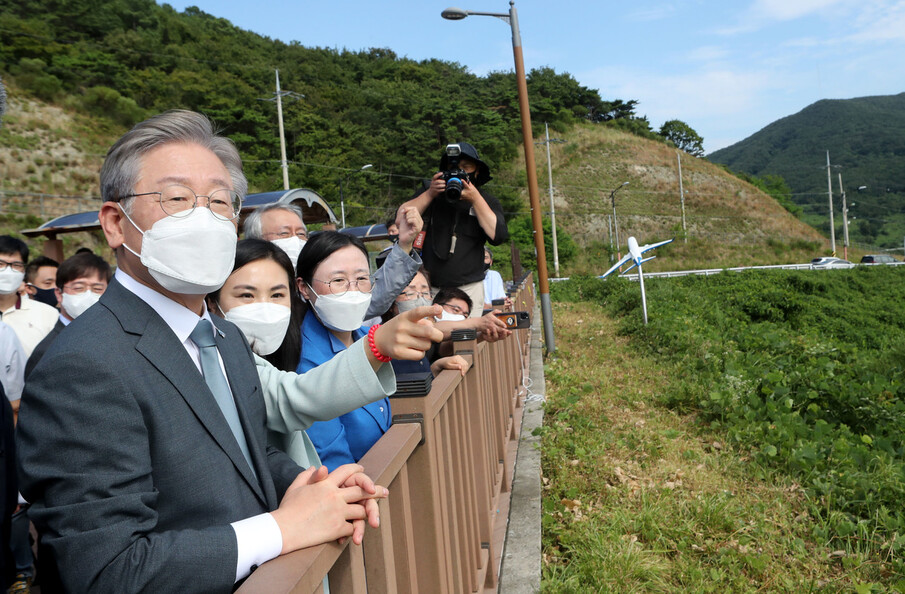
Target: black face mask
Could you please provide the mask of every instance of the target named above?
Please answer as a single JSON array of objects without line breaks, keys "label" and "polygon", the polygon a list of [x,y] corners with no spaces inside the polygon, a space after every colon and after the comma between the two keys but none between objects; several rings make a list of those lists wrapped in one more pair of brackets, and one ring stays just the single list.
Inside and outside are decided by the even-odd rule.
[{"label": "black face mask", "polygon": [[54,289],[46,289],[36,288],[36,293],[31,299],[44,303],[53,307],[57,307],[58,303]]},{"label": "black face mask", "polygon": [[483,265],[483,269],[485,273],[491,268],[491,263],[484,263]]}]

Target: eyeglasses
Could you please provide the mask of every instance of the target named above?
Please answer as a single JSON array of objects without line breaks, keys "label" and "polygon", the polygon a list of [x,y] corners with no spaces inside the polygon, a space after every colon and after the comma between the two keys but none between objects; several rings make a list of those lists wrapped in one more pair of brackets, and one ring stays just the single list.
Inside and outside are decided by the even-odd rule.
[{"label": "eyeglasses", "polygon": [[359,291],[363,293],[370,293],[372,289],[372,278],[369,276],[362,276],[351,280],[344,278],[335,278],[328,281],[317,279],[312,279],[329,286],[330,292],[334,295],[339,296],[343,295],[353,286]]},{"label": "eyeglasses", "polygon": [[307,240],[308,236],[307,231],[301,229],[294,233],[288,230],[282,230],[284,231],[265,233],[264,235],[265,239],[271,241],[275,239],[286,239],[295,236],[303,240]]},{"label": "eyeglasses", "polygon": [[25,272],[25,264],[21,262],[11,262],[0,260],[0,271],[5,270],[10,267],[16,272]]},{"label": "eyeglasses", "polygon": [[458,306],[450,303],[442,304],[440,305],[448,311],[453,314],[460,315],[468,315],[469,312],[464,310]]},{"label": "eyeglasses", "polygon": [[431,299],[431,295],[430,291],[425,291],[421,292],[417,291],[407,291],[400,294],[408,300],[413,299],[420,297],[430,300]]},{"label": "eyeglasses", "polygon": [[82,293],[89,290],[97,294],[103,294],[107,287],[107,283],[92,283],[78,282],[76,283],[70,283],[63,286],[63,290],[68,290],[74,293]]},{"label": "eyeglasses", "polygon": [[185,217],[192,213],[197,206],[199,198],[207,198],[208,207],[215,216],[223,220],[233,220],[238,216],[241,209],[241,199],[237,192],[225,188],[215,190],[209,195],[198,195],[190,188],[177,184],[172,184],[157,192],[147,192],[122,196],[121,199],[150,195],[157,195],[160,206],[167,215],[177,217]]}]

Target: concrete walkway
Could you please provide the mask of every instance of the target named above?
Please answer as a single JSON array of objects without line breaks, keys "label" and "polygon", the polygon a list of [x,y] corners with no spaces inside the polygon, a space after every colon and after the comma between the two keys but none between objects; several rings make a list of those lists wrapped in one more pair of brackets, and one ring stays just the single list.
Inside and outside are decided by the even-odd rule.
[{"label": "concrete walkway", "polygon": [[545,396],[545,385],[543,365],[543,334],[539,307],[534,310],[531,336],[529,376],[531,380],[527,398],[525,402],[514,475],[505,547],[502,562],[499,592],[517,594],[540,592],[541,562],[541,463],[540,437],[532,435],[534,429],[543,425],[543,400]]}]

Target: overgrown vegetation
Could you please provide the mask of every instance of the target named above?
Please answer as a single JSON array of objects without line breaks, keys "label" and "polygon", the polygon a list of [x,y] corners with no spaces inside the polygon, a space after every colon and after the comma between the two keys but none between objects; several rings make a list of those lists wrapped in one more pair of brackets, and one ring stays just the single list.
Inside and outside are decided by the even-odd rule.
[{"label": "overgrown vegetation", "polygon": [[[905,269],[892,266],[823,272],[766,271],[647,281],[650,325],[642,325],[638,284],[622,280],[601,281],[589,278],[553,285],[554,300],[594,302],[619,320],[618,327],[635,356],[656,361],[661,371],[659,403],[680,414],[694,414],[703,422],[699,430],[717,436],[724,446],[738,453],[750,475],[768,480],[785,476],[801,486],[808,539],[849,559],[846,569],[866,571],[870,579],[901,591],[905,586],[905,516],[901,504],[905,495],[905,310],[897,303],[905,285]],[[594,389],[571,388],[574,401],[592,398]],[[657,525],[655,530],[664,531],[675,528]]]}]

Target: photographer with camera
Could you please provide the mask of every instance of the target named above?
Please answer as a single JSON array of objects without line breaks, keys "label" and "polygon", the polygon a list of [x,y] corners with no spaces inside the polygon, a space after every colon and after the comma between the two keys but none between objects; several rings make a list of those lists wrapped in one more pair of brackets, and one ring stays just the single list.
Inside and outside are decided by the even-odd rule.
[{"label": "photographer with camera", "polygon": [[[484,244],[499,245],[508,240],[509,236],[500,201],[479,187],[491,179],[489,166],[480,159],[474,146],[465,142],[447,145],[440,161],[440,169],[415,197],[402,206],[416,206],[423,218],[426,232],[422,253],[423,264],[429,273],[433,289],[457,287],[466,292],[475,304],[483,304]],[[479,317],[483,313],[479,307],[470,313],[472,317]]]}]

